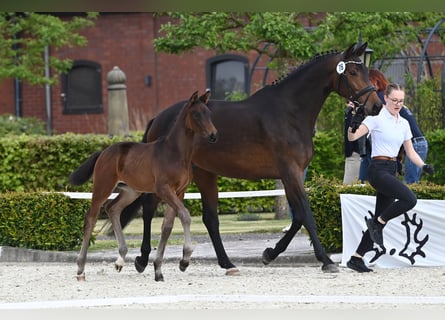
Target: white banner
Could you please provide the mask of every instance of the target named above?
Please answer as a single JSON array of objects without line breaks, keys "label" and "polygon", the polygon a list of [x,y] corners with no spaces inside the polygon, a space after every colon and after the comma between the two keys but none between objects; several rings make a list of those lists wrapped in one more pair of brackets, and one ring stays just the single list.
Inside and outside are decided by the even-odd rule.
[{"label": "white banner", "polygon": [[[373,250],[369,251],[363,258],[368,265],[386,268],[416,266],[445,266],[445,200],[419,200],[412,210],[389,221],[388,225],[383,229],[384,249],[375,244]],[[348,194],[341,194],[342,229],[343,239],[343,248],[341,266],[345,266],[350,257],[358,247],[363,233],[367,230],[366,219],[370,219],[374,215],[375,203],[375,197],[371,196]]]}]

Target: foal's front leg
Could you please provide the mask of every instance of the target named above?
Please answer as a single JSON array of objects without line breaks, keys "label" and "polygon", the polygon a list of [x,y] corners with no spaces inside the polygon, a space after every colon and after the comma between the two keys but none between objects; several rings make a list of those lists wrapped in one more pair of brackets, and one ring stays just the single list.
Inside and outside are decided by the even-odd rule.
[{"label": "foal's front leg", "polygon": [[178,216],[181,221],[183,228],[184,234],[183,257],[180,263],[179,267],[181,271],[185,271],[188,266],[190,262],[190,258],[193,251],[191,237],[190,227],[191,223],[191,219],[189,211],[188,211],[183,204],[178,210]]},{"label": "foal's front leg", "polygon": [[161,228],[161,234],[156,257],[153,262],[154,266],[155,276],[155,281],[164,281],[164,279],[161,268],[162,267],[163,259],[167,242],[172,230],[176,213],[171,207],[167,205],[164,215],[164,217]]}]

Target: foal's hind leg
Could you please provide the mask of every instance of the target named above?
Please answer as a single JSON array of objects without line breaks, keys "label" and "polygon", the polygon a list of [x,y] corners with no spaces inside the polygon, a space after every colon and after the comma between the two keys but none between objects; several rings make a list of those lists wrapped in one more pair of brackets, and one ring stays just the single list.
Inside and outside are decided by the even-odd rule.
[{"label": "foal's hind leg", "polygon": [[82,244],[81,249],[77,258],[77,267],[78,265],[77,273],[77,277],[76,275],[78,281],[85,281],[85,275],[84,271],[86,262],[87,252],[92,233],[98,217],[103,200],[97,199],[93,196],[92,202],[90,207],[87,212],[84,219],[83,236]]},{"label": "foal's hind leg", "polygon": [[120,272],[124,266],[126,254],[127,254],[128,250],[123,233],[120,221],[120,217],[122,210],[136,199],[141,194],[137,192],[126,186],[120,188],[120,192],[118,196],[108,204],[106,206],[105,210],[107,213],[112,224],[115,235],[118,242],[118,246],[119,256],[115,263],[115,267],[118,272]]}]

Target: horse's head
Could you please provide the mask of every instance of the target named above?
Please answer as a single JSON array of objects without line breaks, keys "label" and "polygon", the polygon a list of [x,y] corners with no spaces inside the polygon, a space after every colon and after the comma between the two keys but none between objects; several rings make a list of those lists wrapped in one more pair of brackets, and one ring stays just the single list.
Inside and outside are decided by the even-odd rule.
[{"label": "horse's head", "polygon": [[337,61],[336,70],[338,77],[336,88],[336,92],[354,103],[354,104],[364,108],[365,115],[374,115],[378,114],[382,106],[382,103],[376,92],[375,88],[370,81],[368,71],[360,57],[364,52],[367,46],[367,43],[365,43],[359,47],[354,44],[339,55],[340,59]]},{"label": "horse's head", "polygon": [[200,135],[205,138],[211,143],[217,142],[218,138],[218,133],[211,119],[211,112],[207,106],[209,99],[210,95],[210,91],[208,90],[204,94],[198,97],[198,90],[193,94],[188,101],[185,107],[187,109],[186,124],[187,128],[195,133]]}]

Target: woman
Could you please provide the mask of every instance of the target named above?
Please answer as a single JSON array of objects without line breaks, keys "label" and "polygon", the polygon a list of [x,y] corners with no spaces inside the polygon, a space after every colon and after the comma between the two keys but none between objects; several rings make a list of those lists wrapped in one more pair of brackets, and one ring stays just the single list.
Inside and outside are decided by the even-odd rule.
[{"label": "woman", "polygon": [[[408,121],[413,136],[412,140],[414,149],[424,161],[426,161],[428,150],[428,143],[417,123],[417,122],[412,112],[405,105],[400,111],[400,115]],[[369,79],[375,88],[378,95],[381,99],[383,104],[385,104],[384,97],[384,92],[389,82],[381,71],[372,68],[369,72]],[[404,182],[408,184],[418,183],[419,182],[422,170],[415,165],[408,157],[405,157],[404,168]],[[369,166],[369,163],[366,158],[362,158],[361,175],[361,180],[366,180],[366,174],[363,170]],[[401,162],[399,162],[399,172],[402,172]],[[401,160],[402,156],[398,158]]]},{"label": "woman", "polygon": [[377,116],[367,116],[353,134],[351,127],[348,131],[348,140],[353,141],[370,133],[372,146],[371,161],[368,171],[368,181],[376,191],[376,200],[374,217],[366,221],[368,229],[363,235],[360,243],[356,251],[347,263],[348,267],[358,272],[368,272],[373,271],[365,265],[363,259],[364,254],[373,248],[373,241],[383,248],[383,228],[390,220],[411,209],[416,205],[417,199],[414,193],[396,176],[397,168],[396,160],[400,148],[403,144],[407,157],[417,166],[429,174],[434,174],[434,169],[432,165],[427,165],[415,151],[411,142],[412,135],[408,121],[400,116],[399,113],[404,103],[405,93],[403,87],[397,84],[388,84],[385,91],[384,98],[386,103]]},{"label": "woman", "polygon": [[[369,69],[369,78],[383,104],[385,104],[384,96],[385,90],[389,82],[381,71],[377,69]],[[365,138],[366,146],[366,153],[361,156],[361,162],[359,174],[359,179],[362,183],[368,179],[367,175],[369,166],[371,161],[371,148],[369,139]]]}]

